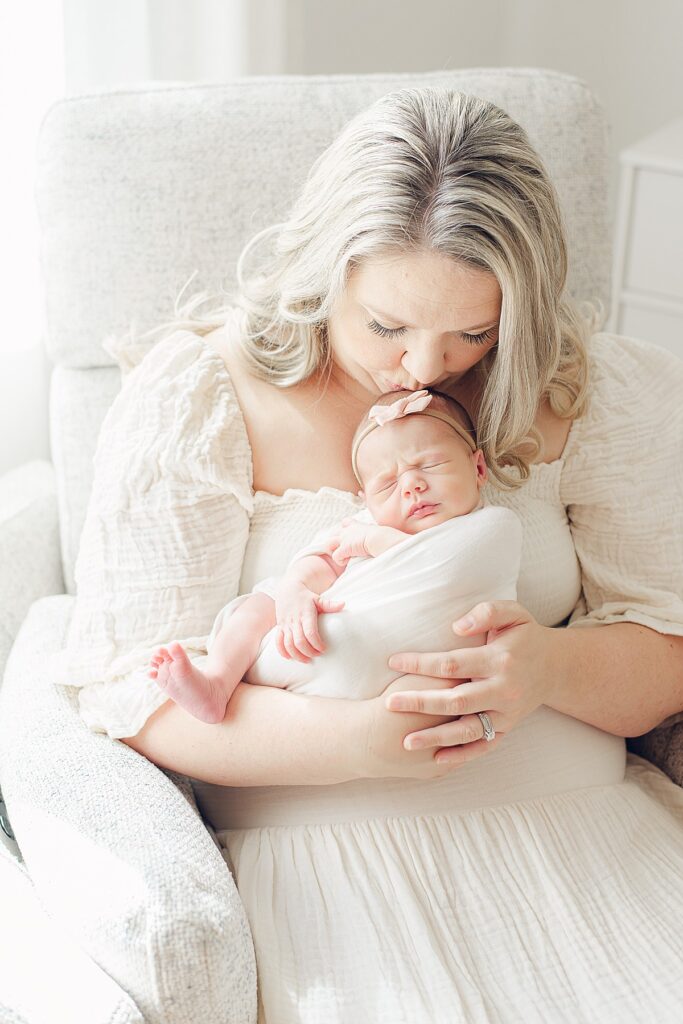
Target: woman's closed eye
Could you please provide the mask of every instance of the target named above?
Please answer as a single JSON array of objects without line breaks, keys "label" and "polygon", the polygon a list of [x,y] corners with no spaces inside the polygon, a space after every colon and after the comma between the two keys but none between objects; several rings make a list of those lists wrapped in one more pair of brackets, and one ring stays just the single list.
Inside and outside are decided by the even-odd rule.
[{"label": "woman's closed eye", "polygon": [[[367,323],[367,327],[376,334],[385,338],[392,338],[401,336],[406,332],[407,328],[403,327],[393,329],[380,324],[377,320],[373,319]],[[496,328],[495,326],[480,334],[461,333],[461,337],[467,342],[473,344],[483,344],[494,338]]]}]

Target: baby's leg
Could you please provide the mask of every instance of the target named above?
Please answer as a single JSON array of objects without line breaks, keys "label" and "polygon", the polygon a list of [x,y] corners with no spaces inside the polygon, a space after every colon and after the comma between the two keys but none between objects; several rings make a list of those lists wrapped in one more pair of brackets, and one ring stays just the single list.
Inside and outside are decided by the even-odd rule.
[{"label": "baby's leg", "polygon": [[261,641],[265,635],[275,624],[275,603],[269,596],[261,592],[248,596],[229,618],[217,635],[202,669],[192,664],[181,644],[173,643],[167,648],[161,647],[151,660],[149,674],[172,699],[195,717],[210,724],[223,721],[227,704],[234,690],[256,658]]}]

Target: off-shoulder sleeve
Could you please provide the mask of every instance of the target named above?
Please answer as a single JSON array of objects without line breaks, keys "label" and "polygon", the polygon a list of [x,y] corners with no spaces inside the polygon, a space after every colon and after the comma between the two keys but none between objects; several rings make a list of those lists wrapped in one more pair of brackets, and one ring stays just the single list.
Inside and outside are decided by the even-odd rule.
[{"label": "off-shoulder sleeve", "polygon": [[588,412],[572,426],[563,463],[560,492],[567,511],[582,575],[582,596],[567,625],[576,627],[622,622],[638,623],[664,634],[683,635],[683,360],[657,346],[631,338],[599,333],[591,339],[590,358],[592,379]]},{"label": "off-shoulder sleeve", "polygon": [[[128,374],[102,425],[94,459],[94,480],[75,569],[77,594],[59,683],[104,690],[138,669],[136,685],[149,691],[145,706],[162,703],[163,695],[155,683],[139,673],[155,646],[175,639],[197,649],[221,606],[237,595],[253,500],[251,452],[244,422],[227,368],[220,356],[197,335],[184,329],[166,337]],[[124,699],[125,688],[117,688],[115,701]]]}]

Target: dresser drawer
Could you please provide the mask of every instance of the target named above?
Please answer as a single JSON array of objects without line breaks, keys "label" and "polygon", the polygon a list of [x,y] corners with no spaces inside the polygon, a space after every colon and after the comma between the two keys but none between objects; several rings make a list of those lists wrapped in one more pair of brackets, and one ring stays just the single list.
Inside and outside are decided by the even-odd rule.
[{"label": "dresser drawer", "polygon": [[625,284],[628,289],[649,292],[683,301],[683,174],[649,169],[635,169],[632,200],[632,221],[628,247]]},{"label": "dresser drawer", "polygon": [[644,304],[621,300],[619,307],[615,333],[638,338],[664,347],[683,358],[683,303],[679,314],[660,309],[649,308]]}]

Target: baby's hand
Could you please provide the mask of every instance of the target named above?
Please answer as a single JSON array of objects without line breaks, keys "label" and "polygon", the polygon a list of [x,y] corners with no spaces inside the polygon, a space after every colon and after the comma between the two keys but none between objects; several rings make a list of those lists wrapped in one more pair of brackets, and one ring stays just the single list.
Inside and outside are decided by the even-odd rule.
[{"label": "baby's hand", "polygon": [[370,537],[377,529],[375,525],[353,522],[349,517],[342,520],[341,528],[335,537],[331,539],[326,549],[336,563],[342,565],[346,565],[350,558],[357,556],[370,557],[369,542]]},{"label": "baby's hand", "polygon": [[277,627],[276,642],[278,650],[282,657],[308,663],[313,658],[324,652],[324,646],[318,630],[318,614],[340,611],[346,602],[333,601],[322,595],[316,594],[303,584],[295,581],[284,581],[279,585],[275,599]]}]

